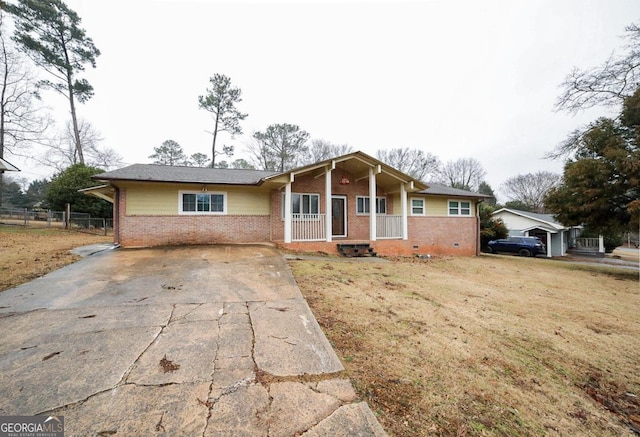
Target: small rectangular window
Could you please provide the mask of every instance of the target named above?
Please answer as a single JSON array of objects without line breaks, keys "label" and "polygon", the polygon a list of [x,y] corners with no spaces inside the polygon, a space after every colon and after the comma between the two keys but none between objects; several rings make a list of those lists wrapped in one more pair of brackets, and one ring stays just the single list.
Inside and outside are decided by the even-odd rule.
[{"label": "small rectangular window", "polygon": [[471,215],[471,213],[470,202],[460,202],[461,207],[460,210],[460,215]]},{"label": "small rectangular window", "polygon": [[[320,198],[319,194],[311,194],[291,193],[291,214],[319,214],[319,210]],[[283,192],[282,196],[281,209],[282,217],[284,220],[284,205],[285,195]]]},{"label": "small rectangular window", "polygon": [[369,214],[369,198],[365,197],[357,197],[357,209],[356,213],[359,214]]},{"label": "small rectangular window", "polygon": [[467,201],[449,201],[448,205],[449,216],[471,216],[471,202]]},{"label": "small rectangular window", "polygon": [[411,200],[411,215],[425,215],[425,212],[424,199],[418,198],[414,198],[412,199]]},{"label": "small rectangular window", "polygon": [[226,213],[226,193],[188,192],[180,192],[179,203],[179,214],[222,214]]},{"label": "small rectangular window", "polygon": [[[356,213],[359,215],[368,215],[370,212],[370,198],[363,196],[357,196],[356,201]],[[387,214],[387,205],[385,197],[376,197],[376,214]]]},{"label": "small rectangular window", "polygon": [[185,212],[195,212],[196,210],[196,194],[183,194],[182,197],[182,211]]},{"label": "small rectangular window", "polygon": [[213,212],[224,212],[224,196],[221,194],[211,194],[210,197],[210,207],[211,207],[210,211]]}]

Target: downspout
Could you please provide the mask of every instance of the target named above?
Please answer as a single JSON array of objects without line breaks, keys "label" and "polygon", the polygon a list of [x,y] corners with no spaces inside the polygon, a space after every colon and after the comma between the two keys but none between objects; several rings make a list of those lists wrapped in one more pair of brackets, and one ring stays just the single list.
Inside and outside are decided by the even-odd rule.
[{"label": "downspout", "polygon": [[294,177],[293,173],[290,174],[290,179],[285,186],[284,224],[284,243],[292,243],[292,214],[291,201],[292,197],[291,188]]},{"label": "downspout", "polygon": [[480,239],[481,232],[480,209],[480,204],[485,201],[483,200],[485,199],[480,199],[480,200],[476,202],[476,256],[479,256],[481,252],[481,237]]},{"label": "downspout", "polygon": [[120,188],[114,186],[115,192],[113,208],[114,222],[114,244],[119,245],[121,244],[120,239],[120,220],[121,222],[120,215]]}]

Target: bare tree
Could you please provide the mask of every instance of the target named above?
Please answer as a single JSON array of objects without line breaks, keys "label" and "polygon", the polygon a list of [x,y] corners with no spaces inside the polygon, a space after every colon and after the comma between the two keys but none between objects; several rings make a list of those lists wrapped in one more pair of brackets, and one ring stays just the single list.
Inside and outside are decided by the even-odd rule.
[{"label": "bare tree", "polygon": [[472,191],[478,191],[480,184],[486,176],[486,172],[479,161],[474,158],[462,158],[455,161],[449,161],[441,167],[438,172],[437,181],[452,187]]},{"label": "bare tree", "polygon": [[39,98],[36,77],[29,69],[23,59],[9,44],[5,36],[3,20],[4,16],[0,11],[0,73],[2,77],[0,97],[0,158],[4,158],[6,152],[19,156],[26,156],[27,150],[33,143],[42,143],[44,134],[51,122],[49,115],[44,112],[44,108],[35,104]]},{"label": "bare tree", "polygon": [[421,181],[426,181],[431,176],[435,176],[438,172],[441,165],[439,158],[430,153],[426,153],[419,149],[404,147],[406,148],[395,148],[387,150],[378,150],[377,155],[378,159],[399,170]]},{"label": "bare tree", "polygon": [[544,199],[549,190],[559,185],[562,179],[562,175],[546,171],[538,171],[540,172],[521,175],[508,178],[501,187],[510,200],[521,202],[529,208],[531,212],[544,213],[545,211]]},{"label": "bare tree", "polygon": [[[121,156],[113,149],[100,146],[103,139],[100,133],[88,122],[81,120],[78,123],[78,133],[84,148],[85,165],[100,168],[106,170],[122,166],[123,160]],[[50,141],[47,146],[48,150],[44,156],[44,159],[38,160],[42,164],[54,168],[59,172],[75,164],[80,163],[73,124],[68,121],[63,132],[56,138]]]},{"label": "bare tree", "polygon": [[95,68],[100,51],[96,48],[91,38],[87,37],[85,30],[80,27],[81,18],[61,0],[38,1],[26,0],[17,0],[15,3],[3,2],[2,7],[13,15],[15,25],[14,40],[22,52],[26,54],[48,75],[49,79],[40,81],[41,86],[55,90],[68,100],[72,122],[75,144],[79,162],[84,164],[84,157],[76,111],[76,102],[84,103],[93,96],[93,88],[86,79],[79,79],[78,75],[89,65]]},{"label": "bare tree", "polygon": [[632,95],[640,85],[640,28],[635,23],[626,27],[626,33],[624,37],[628,43],[624,46],[625,54],[612,53],[602,65],[584,70],[576,68],[567,76],[561,86],[563,91],[555,103],[555,110],[576,113],[581,110],[597,106],[615,106],[620,104],[624,98]]},{"label": "bare tree", "polygon": [[307,155],[302,164],[310,164],[341,156],[352,152],[353,148],[350,146],[345,144],[341,145],[337,145],[322,139],[316,139],[311,141],[311,143],[308,149]]}]

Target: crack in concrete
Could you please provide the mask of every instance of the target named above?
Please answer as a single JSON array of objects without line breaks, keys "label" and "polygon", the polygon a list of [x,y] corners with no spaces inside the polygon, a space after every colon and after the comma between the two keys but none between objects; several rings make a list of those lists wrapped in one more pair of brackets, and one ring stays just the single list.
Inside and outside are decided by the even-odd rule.
[{"label": "crack in concrete", "polygon": [[202,434],[202,437],[205,437],[207,429],[209,425],[209,421],[212,415],[212,410],[217,400],[212,401],[211,398],[213,392],[214,382],[214,377],[216,369],[216,363],[217,363],[220,344],[221,326],[220,320],[224,314],[224,310],[225,304],[223,304],[221,309],[218,315],[217,323],[218,329],[216,340],[216,354],[214,360],[214,371],[211,375],[211,380],[209,386],[206,403],[205,406],[207,406],[207,416],[205,420],[205,423]]},{"label": "crack in concrete", "polygon": [[[187,305],[197,305],[196,307],[191,310],[187,312],[181,316],[174,319],[173,316],[173,312],[171,318],[168,323],[169,324],[180,320],[184,320],[186,321],[187,316],[191,314],[204,305],[204,303],[191,303],[189,304],[184,304]],[[176,306],[176,304],[174,304],[174,309]]]},{"label": "crack in concrete", "polygon": [[160,325],[160,329],[149,344],[147,346],[138,356],[125,372],[120,380],[113,388],[116,388],[124,383],[128,383],[128,378],[135,367],[142,357],[151,347],[157,340],[164,330],[170,323],[176,308],[176,304],[172,304],[172,308],[169,316],[166,322],[162,325]]},{"label": "crack in concrete", "polygon": [[175,309],[175,305],[172,305],[172,309],[168,319],[162,326],[161,324],[159,330],[147,347],[143,350],[129,367],[125,371],[123,375],[120,379],[114,386],[91,394],[81,400],[58,406],[48,409],[35,415],[44,415],[57,410],[79,406],[83,404],[92,398],[101,394],[106,393],[124,385],[147,386],[165,386],[177,384],[178,383],[167,383],[154,385],[152,384],[146,385],[133,383],[126,380],[137,363],[144,354],[155,342],[164,329],[169,323],[173,314]]},{"label": "crack in concrete", "polygon": [[[295,435],[300,435],[313,429],[345,405],[349,405],[360,402],[356,394],[353,400],[341,399],[339,394],[318,389],[318,383],[338,379],[346,379],[351,384],[345,370],[329,373],[277,376],[264,371],[257,364],[255,355],[256,349],[256,331],[253,323],[252,312],[269,308],[266,302],[241,302],[246,310],[251,337],[250,357],[253,368],[253,374],[236,381],[232,384],[224,387],[217,387],[220,391],[215,395],[214,375],[216,371],[223,370],[218,367],[219,354],[224,316],[230,314],[226,303],[218,317],[218,335],[216,339],[216,354],[214,370],[209,388],[206,406],[208,410],[206,421],[202,434],[205,437],[213,415],[213,409],[224,397],[232,394],[243,388],[256,384],[261,385],[267,392],[267,403],[255,411],[255,419],[266,428],[266,435],[271,436],[275,432],[273,428],[275,424],[271,415],[275,400],[272,391],[272,384],[290,382],[303,384],[314,393],[330,396],[337,401],[336,407],[302,431]],[[253,311],[250,310],[250,304],[253,305]]]}]

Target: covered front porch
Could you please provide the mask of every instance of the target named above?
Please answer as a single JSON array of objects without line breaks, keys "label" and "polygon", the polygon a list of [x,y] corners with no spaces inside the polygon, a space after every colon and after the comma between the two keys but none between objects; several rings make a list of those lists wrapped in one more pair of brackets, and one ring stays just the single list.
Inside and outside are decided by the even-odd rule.
[{"label": "covered front porch", "polygon": [[[335,235],[333,230],[336,228],[332,214],[332,220],[327,220],[326,214],[291,214],[290,220],[291,226],[291,236],[287,240],[285,231],[285,242],[303,242],[322,241],[331,242],[335,239],[339,239],[345,237],[344,233]],[[407,239],[407,219],[406,215],[385,215],[375,214],[375,224],[369,228],[376,231],[369,238],[370,242],[383,239]],[[343,227],[341,223],[337,227]]]},{"label": "covered front porch", "polygon": [[380,240],[408,240],[408,211],[409,193],[425,189],[425,185],[367,155],[358,152],[298,169],[277,177],[279,185],[274,201],[280,203],[283,227],[281,236],[284,243],[321,242],[330,243],[335,241],[358,240],[373,242]]}]

